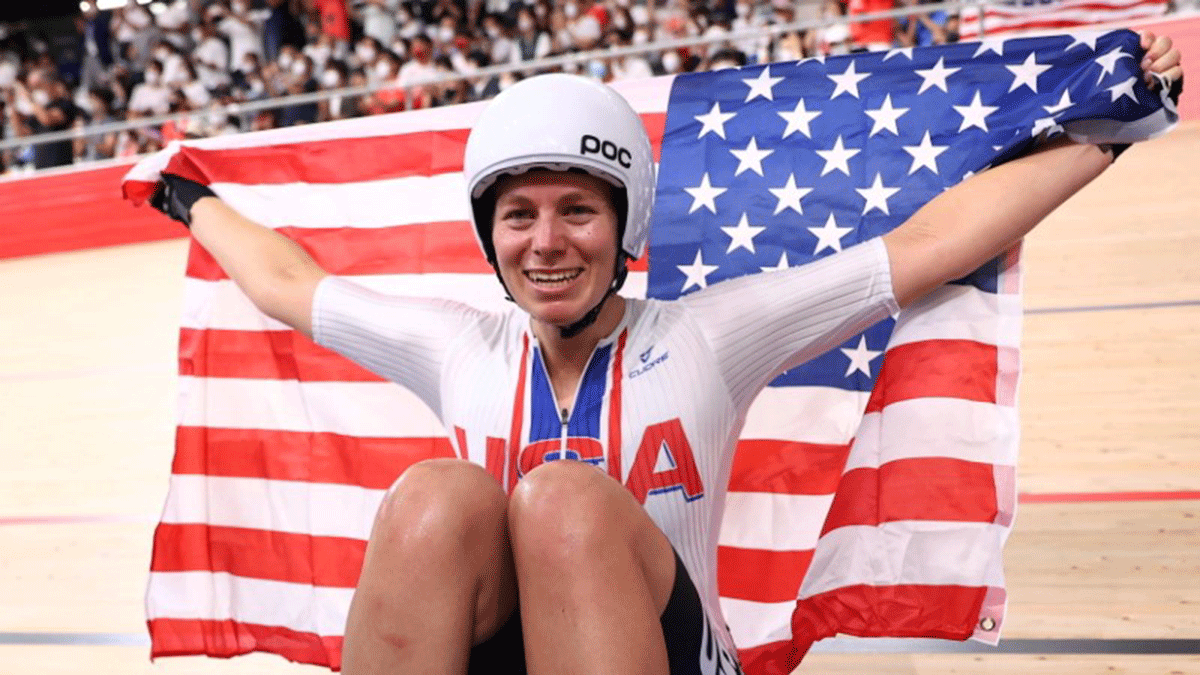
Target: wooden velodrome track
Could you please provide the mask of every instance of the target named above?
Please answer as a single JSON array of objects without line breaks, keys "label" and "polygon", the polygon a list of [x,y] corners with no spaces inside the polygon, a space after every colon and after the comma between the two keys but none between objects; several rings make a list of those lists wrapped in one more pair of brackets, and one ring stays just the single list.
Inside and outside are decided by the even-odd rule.
[{"label": "wooden velodrome track", "polygon": [[[1133,148],[1114,167],[1047,220],[1026,242],[1025,373],[1021,388],[1024,441],[1020,466],[1021,507],[1007,549],[1009,614],[1000,650],[882,641],[818,645],[798,673],[1162,674],[1200,672],[1200,327],[1200,121],[1190,121],[1168,136]],[[263,654],[234,659],[178,658],[149,663],[142,604],[152,531],[165,495],[173,442],[175,354],[186,244],[181,240],[0,261],[0,604],[0,675],[67,673],[257,674],[328,672]]]}]

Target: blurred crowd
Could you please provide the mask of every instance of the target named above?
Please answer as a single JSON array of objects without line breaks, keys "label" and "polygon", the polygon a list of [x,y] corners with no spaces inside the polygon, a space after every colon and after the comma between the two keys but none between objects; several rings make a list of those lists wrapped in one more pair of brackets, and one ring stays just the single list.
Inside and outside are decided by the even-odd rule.
[{"label": "blurred crowd", "polygon": [[[0,173],[148,153],[175,139],[201,137],[465,102],[490,97],[532,71],[518,66],[546,57],[618,47],[647,46],[646,54],[593,58],[561,68],[607,81],[796,59],[816,55],[955,41],[957,19],[938,9],[899,19],[837,24],[811,30],[717,42],[702,47],[651,49],[656,42],[693,37],[715,37],[768,26],[883,11],[922,2],[915,0],[142,0],[111,10],[98,10],[94,0],[84,0],[74,23],[73,47],[55,54],[37,32],[0,24],[0,124],[4,139],[174,113],[193,113],[178,121],[0,151]],[[318,102],[230,115],[227,105],[350,87],[370,87],[370,94],[329,96]],[[511,64],[518,70],[489,78],[476,75],[484,67]]]}]

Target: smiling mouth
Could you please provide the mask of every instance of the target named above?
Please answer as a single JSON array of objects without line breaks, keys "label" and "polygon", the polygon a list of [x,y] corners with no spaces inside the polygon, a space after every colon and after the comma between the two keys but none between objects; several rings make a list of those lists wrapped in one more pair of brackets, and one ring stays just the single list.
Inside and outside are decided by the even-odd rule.
[{"label": "smiling mouth", "polygon": [[569,283],[580,276],[584,271],[580,268],[570,270],[552,271],[537,271],[527,270],[523,272],[525,277],[536,284],[544,286],[556,286],[565,285]]}]

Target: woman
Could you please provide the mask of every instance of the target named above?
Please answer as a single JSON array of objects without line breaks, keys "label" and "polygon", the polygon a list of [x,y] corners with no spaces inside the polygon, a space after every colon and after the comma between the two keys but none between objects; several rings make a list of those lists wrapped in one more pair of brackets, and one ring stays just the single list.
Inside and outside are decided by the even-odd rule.
[{"label": "woman", "polygon": [[[1111,163],[1111,150],[1062,141],[978,175],[944,193],[891,233],[803,267],[725,282],[672,302],[627,300],[618,294],[629,260],[644,252],[652,205],[653,167],[649,143],[636,113],[612,90],[583,78],[550,74],[516,83],[493,101],[477,121],[467,145],[464,173],[479,245],[516,307],[494,314],[447,301],[384,296],[324,272],[296,244],[240,216],[202,186],[169,175],[153,202],[185,224],[261,310],[415,392],[438,414],[465,460],[431,460],[413,465],[390,488],[378,512],[346,627],[342,667],[345,673],[580,672],[705,673],[737,671],[736,654],[718,607],[715,574],[716,538],[734,445],[753,396],[777,373],[826,351],[944,282],[964,275],[1009,246]],[[1146,39],[1148,69],[1177,80],[1179,56],[1167,40]]]}]

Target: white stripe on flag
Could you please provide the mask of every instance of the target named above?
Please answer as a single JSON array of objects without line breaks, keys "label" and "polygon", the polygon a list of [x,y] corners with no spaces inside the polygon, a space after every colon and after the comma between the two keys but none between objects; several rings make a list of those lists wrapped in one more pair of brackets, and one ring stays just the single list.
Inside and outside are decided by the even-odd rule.
[{"label": "white stripe on flag", "polygon": [[235,204],[242,215],[266,227],[331,228],[352,226],[359,229],[369,229],[421,223],[464,221],[470,218],[464,178],[460,171],[429,176],[414,176],[348,183],[322,184],[296,183],[247,185],[228,183],[215,183],[212,188],[226,203]]},{"label": "white stripe on flag", "polygon": [[[460,302],[479,309],[491,311],[504,311],[512,304],[504,300],[503,290],[495,276],[489,274],[441,273],[420,274],[362,275],[347,277],[356,283],[383,293],[413,297],[431,297]],[[189,278],[185,282],[184,304],[182,326],[186,328],[253,331],[264,330],[289,330],[288,326],[261,313],[231,280],[211,281]],[[621,293],[625,297],[640,298],[645,297],[648,275],[644,272],[631,272]]]},{"label": "white stripe on flag", "polygon": [[233,619],[240,622],[268,626],[278,626],[325,636],[341,636],[354,589],[325,587],[241,577],[222,572],[151,572],[147,594],[147,619],[159,618],[215,620]]},{"label": "white stripe on flag", "polygon": [[1019,294],[999,294],[986,292],[972,286],[962,285],[945,285],[905,309],[900,314],[887,347],[934,339],[943,340],[951,339],[970,340],[998,346],[1019,348],[1021,333],[1021,298]]},{"label": "white stripe on flag", "polygon": [[390,382],[300,382],[289,380],[226,378],[202,378],[179,376],[180,408],[178,419],[180,425],[224,428],[336,433],[351,436],[393,438],[414,437],[421,438],[446,436],[445,429],[429,408],[410,391]]},{"label": "white stripe on flag", "polygon": [[162,521],[168,523],[204,523],[216,526],[278,531],[305,535],[341,537],[367,541],[377,509],[386,491],[347,485],[251,478],[180,474],[172,474]]},{"label": "white stripe on flag", "polygon": [[[881,412],[873,412],[864,416],[847,461],[845,471],[860,468],[877,468],[882,464],[896,460],[927,457],[945,457],[989,464],[1015,465],[1019,450],[1020,430],[1017,410],[1011,407],[953,398],[921,398],[892,403]],[[887,439],[881,447],[881,439]]]},{"label": "white stripe on flag", "polygon": [[767,387],[759,393],[749,409],[744,428],[738,437],[742,439],[775,439],[823,444],[847,444],[853,439],[869,396],[869,392],[848,391],[833,387],[805,386],[801,387]]},{"label": "white stripe on flag", "polygon": [[[873,526],[863,525],[839,527],[822,537],[802,586],[800,596],[805,598],[838,588],[857,585],[890,586],[899,584],[985,586],[1004,587],[1001,550],[1009,528],[989,523],[930,521],[896,521]],[[871,556],[845,556],[837,553],[846,550],[872,551]]]},{"label": "white stripe on flag", "polygon": [[739,599],[720,597],[720,605],[737,648],[744,649],[781,640],[791,640],[791,616],[796,604],[795,601],[775,603],[765,603]]},{"label": "white stripe on flag", "polygon": [[816,545],[827,513],[833,500],[833,495],[795,495],[768,493],[729,491],[727,495],[725,517],[720,532],[719,544],[743,548],[790,551],[813,549]]}]

